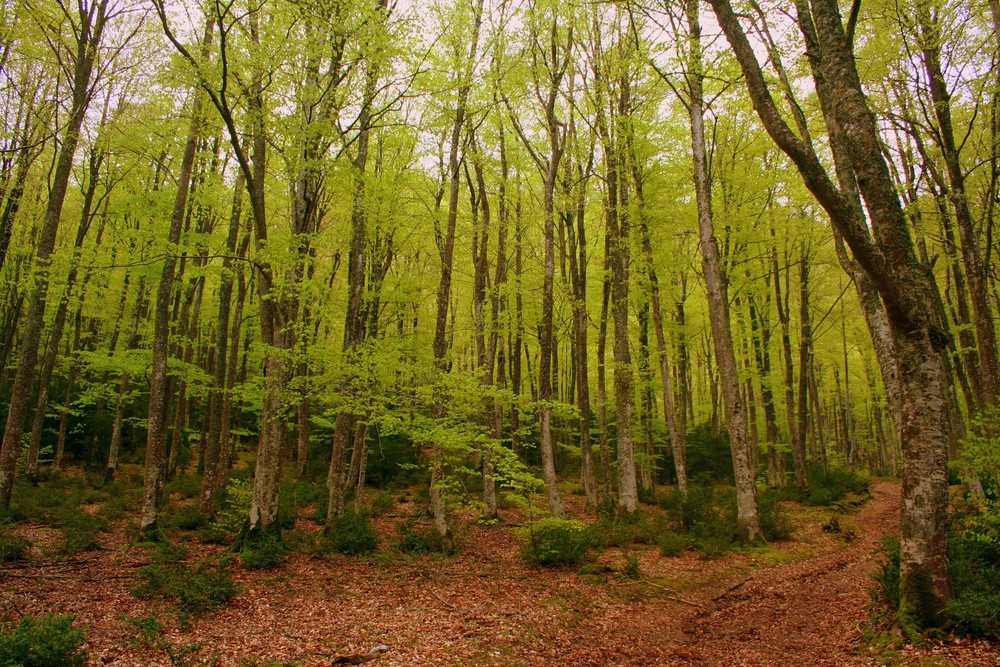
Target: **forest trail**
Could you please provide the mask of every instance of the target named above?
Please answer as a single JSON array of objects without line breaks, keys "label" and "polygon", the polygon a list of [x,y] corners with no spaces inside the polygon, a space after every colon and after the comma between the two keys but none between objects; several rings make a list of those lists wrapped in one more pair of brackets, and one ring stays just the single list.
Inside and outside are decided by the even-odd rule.
[{"label": "forest trail", "polygon": [[[374,519],[384,548],[370,557],[322,556],[307,552],[292,553],[276,570],[249,571],[234,563],[230,570],[239,594],[222,607],[188,619],[175,613],[169,601],[133,596],[140,568],[150,562],[151,551],[132,545],[125,521],[101,537],[101,547],[70,560],[51,555],[58,546],[58,531],[40,526],[23,526],[36,551],[32,561],[8,567],[0,586],[0,604],[5,614],[71,613],[87,629],[90,664],[123,667],[184,664],[189,667],[320,666],[339,656],[363,654],[379,644],[389,647],[368,663],[374,667],[465,666],[529,667],[586,666],[856,666],[885,664],[860,653],[862,626],[872,614],[870,575],[876,566],[879,540],[898,525],[900,489],[896,482],[875,482],[872,497],[857,513],[839,518],[843,528],[858,535],[850,541],[821,529],[833,514],[830,509],[787,504],[798,531],[791,539],[706,561],[690,551],[665,558],[653,544],[605,549],[598,557],[598,575],[528,566],[520,554],[522,517],[517,509],[502,509],[501,526],[481,526],[464,520],[460,554],[405,556],[390,549],[399,522],[420,513],[419,503],[403,500],[389,514]],[[994,648],[981,641],[904,650],[891,665],[990,666],[1000,664]],[[189,551],[187,561],[218,560],[222,550],[181,532],[175,539]],[[303,540],[321,528],[301,516],[294,532]],[[566,496],[571,515],[585,517],[582,496]],[[639,578],[625,576],[628,559],[638,559]]]},{"label": "forest trail", "polygon": [[894,482],[882,481],[873,485],[872,498],[858,513],[841,522],[857,527],[857,537],[848,543],[834,541],[822,544],[810,558],[777,565],[754,573],[736,582],[720,582],[721,592],[709,585],[696,596],[710,611],[695,614],[685,626],[688,638],[677,651],[684,664],[713,665],[840,665],[871,664],[856,653],[862,625],[871,613],[871,576],[877,566],[877,550],[881,539],[899,524],[900,486]]}]

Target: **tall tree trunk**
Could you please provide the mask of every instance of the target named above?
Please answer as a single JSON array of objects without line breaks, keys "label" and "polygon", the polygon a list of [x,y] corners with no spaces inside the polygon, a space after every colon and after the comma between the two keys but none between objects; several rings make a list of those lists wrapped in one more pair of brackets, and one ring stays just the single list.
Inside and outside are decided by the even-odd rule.
[{"label": "tall tree trunk", "polygon": [[[38,460],[45,417],[47,412],[49,387],[57,358],[68,313],[69,303],[79,272],[79,259],[86,236],[94,216],[92,209],[96,193],[99,171],[105,155],[101,152],[96,151],[90,155],[88,170],[88,178],[79,222],[73,249],[73,258],[62,296],[59,300],[54,322],[51,328],[39,376],[35,412],[33,418],[28,452],[26,457],[25,472],[30,477],[37,476]],[[97,242],[99,246],[103,232],[103,219],[97,234]],[[84,289],[90,275],[88,271],[81,290],[80,299],[82,303]]]},{"label": "tall tree trunk", "polygon": [[[476,62],[483,9],[483,0],[478,0],[474,11],[472,36],[467,64],[470,69],[463,68],[462,80],[459,90],[450,140],[448,172],[449,182],[449,196],[446,229],[441,249],[441,275],[437,295],[436,325],[433,346],[433,356],[439,372],[443,375],[448,369],[447,353],[448,349],[447,330],[451,293],[454,247],[458,210],[460,182],[460,151],[473,73],[470,66]],[[430,503],[434,519],[434,525],[446,551],[454,551],[454,541],[448,522],[442,485],[444,481],[444,455],[439,446],[434,445],[426,452],[431,470],[430,491]],[[434,419],[443,419],[447,413],[442,380],[435,384]]]},{"label": "tall tree trunk", "polygon": [[219,304],[216,322],[215,356],[212,371],[212,381],[209,397],[209,425],[207,439],[203,448],[204,454],[203,476],[200,497],[200,510],[208,519],[215,515],[216,503],[216,492],[218,485],[220,452],[222,445],[222,417],[227,378],[227,343],[230,333],[230,316],[234,278],[232,266],[236,258],[237,246],[242,215],[242,203],[245,186],[245,176],[240,172],[237,176],[233,191],[233,198],[226,245],[227,255],[223,260],[223,270],[220,282],[218,297]]},{"label": "tall tree trunk", "polygon": [[799,309],[800,323],[799,350],[798,413],[798,426],[793,444],[793,455],[796,484],[801,493],[809,487],[806,472],[806,440],[808,428],[810,423],[808,405],[808,381],[811,364],[812,328],[809,301],[810,291],[809,287],[810,257],[809,247],[804,241],[801,246],[801,254],[799,264],[799,289],[800,305]]},{"label": "tall tree trunk", "polygon": [[[200,133],[202,110],[202,97],[197,91],[193,97],[190,123],[177,180],[177,190],[174,201],[168,235],[168,247],[161,273],[154,311],[154,329],[147,429],[143,499],[139,528],[141,541],[158,539],[158,514],[161,487],[166,476],[166,425],[164,420],[167,400],[167,367],[169,348],[170,304],[174,288],[174,277],[177,261],[176,248],[180,242],[187,205],[187,201]],[[211,39],[214,23],[207,20],[202,42],[206,49]]]},{"label": "tall tree trunk", "polygon": [[900,372],[901,404],[901,440],[904,456],[901,533],[900,625],[907,631],[940,624],[952,591],[946,550],[948,489],[947,481],[948,431],[944,397],[946,370],[940,353],[946,348],[947,335],[939,329],[934,317],[932,288],[927,269],[916,256],[907,221],[881,150],[875,119],[866,101],[837,3],[833,0],[796,0],[798,23],[804,37],[832,143],[845,149],[867,210],[867,219],[829,177],[811,146],[788,127],[777,110],[752,48],[728,0],[709,0],[742,68],[754,106],[769,135],[797,166],[805,182],[876,286],[888,317]]},{"label": "tall tree trunk", "polygon": [[917,14],[923,39],[922,54],[928,78],[935,116],[938,122],[937,132],[933,133],[942,151],[951,188],[950,193],[960,237],[963,262],[968,283],[978,346],[980,367],[983,381],[984,401],[989,406],[995,405],[1000,394],[1000,360],[993,315],[988,298],[988,288],[978,238],[970,211],[964,173],[961,164],[960,149],[955,140],[948,89],[941,63],[941,34],[937,18],[926,4],[918,4]]},{"label": "tall tree trunk", "polygon": [[737,526],[741,542],[748,545],[760,538],[760,529],[755,485],[747,436],[746,413],[739,392],[739,382],[730,326],[725,282],[719,262],[719,253],[713,229],[711,195],[708,173],[704,126],[703,70],[701,52],[701,27],[697,0],[688,0],[686,5],[689,28],[690,59],[687,70],[692,149],[694,158],[694,177],[704,274],[708,296],[710,322],[726,412],[737,497]]}]

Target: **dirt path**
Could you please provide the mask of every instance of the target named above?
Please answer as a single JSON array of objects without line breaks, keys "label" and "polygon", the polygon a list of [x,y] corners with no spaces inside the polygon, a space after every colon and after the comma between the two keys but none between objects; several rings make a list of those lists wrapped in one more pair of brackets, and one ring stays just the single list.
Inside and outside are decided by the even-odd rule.
[{"label": "dirt path", "polygon": [[690,638],[676,650],[683,663],[702,665],[857,665],[870,663],[856,655],[860,626],[871,614],[870,577],[876,566],[875,552],[882,537],[898,525],[900,490],[895,483],[881,482],[874,486],[872,499],[850,520],[857,526],[859,536],[847,545],[827,541],[810,559],[778,565],[755,573],[713,596],[710,588],[696,597],[712,610],[695,615],[684,628]]}]

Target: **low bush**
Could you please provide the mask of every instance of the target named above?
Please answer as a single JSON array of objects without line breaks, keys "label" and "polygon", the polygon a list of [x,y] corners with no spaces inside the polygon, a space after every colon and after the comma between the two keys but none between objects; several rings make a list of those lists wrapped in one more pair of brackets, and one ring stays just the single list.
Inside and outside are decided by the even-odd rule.
[{"label": "low bush", "polygon": [[[673,525],[680,529],[686,539],[686,545],[695,549],[704,558],[717,558],[734,547],[738,540],[735,490],[731,487],[716,488],[712,486],[692,485],[685,499],[677,490],[662,497],[660,503],[667,511]],[[667,545],[671,548],[678,548],[674,545]]]},{"label": "low bush", "polygon": [[795,532],[795,527],[784,507],[779,500],[779,495],[771,490],[766,490],[758,494],[758,509],[761,532],[767,541],[786,540],[791,538]]},{"label": "low bush", "polygon": [[444,553],[444,546],[438,533],[432,526],[419,527],[410,519],[405,522],[397,525],[397,537],[393,544],[393,548],[402,553],[411,554]]},{"label": "low bush", "polygon": [[72,627],[73,615],[46,614],[41,616],[25,616],[16,626],[0,633],[0,667],[66,667],[85,664],[87,657],[82,648],[85,638],[84,629]]},{"label": "low bush", "polygon": [[586,524],[578,521],[549,517],[534,522],[524,529],[525,544],[522,549],[522,554],[529,563],[549,567],[572,566],[580,565],[586,560],[594,541],[591,533]]},{"label": "low bush", "polygon": [[807,470],[808,490],[802,495],[801,500],[804,504],[816,506],[830,506],[844,500],[849,493],[865,496],[869,495],[869,482],[868,478],[843,468],[831,467],[826,471],[819,467],[811,467]]},{"label": "low bush", "polygon": [[124,615],[122,620],[136,635],[128,641],[138,648],[150,648],[154,646],[164,627],[163,623],[159,621],[156,615],[142,616],[134,616]]},{"label": "low bush", "polygon": [[231,578],[228,568],[229,562],[225,559],[216,562],[204,561],[188,564],[183,561],[184,551],[166,542],[154,556],[150,564],[140,569],[138,573],[141,583],[133,589],[133,594],[141,598],[157,597],[173,601],[182,614],[197,614],[225,604],[237,594],[237,588]]},{"label": "low bush", "polygon": [[372,496],[370,503],[370,511],[373,516],[383,516],[389,514],[395,509],[396,503],[390,491],[381,491]]},{"label": "low bush", "polygon": [[6,563],[27,560],[30,551],[31,545],[30,541],[9,531],[4,530],[0,532],[0,563]]},{"label": "low bush", "polygon": [[205,526],[206,520],[199,507],[192,505],[177,506],[171,513],[167,522],[169,526],[185,531],[197,530]]},{"label": "low bush", "polygon": [[688,545],[688,539],[682,534],[674,532],[667,532],[660,535],[656,541],[662,555],[670,557],[679,555]]},{"label": "low bush", "polygon": [[63,507],[53,517],[53,524],[61,529],[64,537],[64,541],[60,551],[64,555],[72,555],[97,548],[99,544],[99,533],[107,527],[102,517],[93,515],[74,507]]},{"label": "low bush", "polygon": [[244,567],[248,570],[274,569],[282,562],[288,553],[288,550],[282,542],[280,534],[276,533],[271,533],[252,539],[244,540],[240,554],[240,559]]},{"label": "low bush", "polygon": [[326,552],[337,552],[349,555],[357,555],[369,553],[376,551],[378,547],[378,540],[369,516],[366,512],[356,512],[353,508],[349,508],[339,517],[334,518],[324,529],[324,535],[321,546]]},{"label": "low bush", "polygon": [[198,498],[201,492],[202,480],[200,476],[196,475],[178,475],[166,483],[163,488],[163,493],[164,497],[169,497],[175,495],[180,499],[185,499]]},{"label": "low bush", "polygon": [[655,544],[659,535],[669,529],[669,520],[661,514],[638,511],[630,514],[618,514],[615,510],[603,513],[600,519],[594,524],[590,528],[595,545],[625,547],[635,544]]}]

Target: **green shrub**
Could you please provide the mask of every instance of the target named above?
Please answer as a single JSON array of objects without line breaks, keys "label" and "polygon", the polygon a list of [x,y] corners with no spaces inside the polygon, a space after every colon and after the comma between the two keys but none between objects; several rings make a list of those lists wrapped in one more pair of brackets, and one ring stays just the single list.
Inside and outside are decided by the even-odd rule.
[{"label": "green shrub", "polygon": [[388,514],[394,510],[396,503],[392,495],[389,491],[380,491],[373,496],[370,503],[370,511],[373,516],[383,516]]},{"label": "green shrub", "polygon": [[81,647],[86,636],[83,629],[72,627],[73,615],[46,614],[41,616],[25,616],[16,627],[0,633],[0,667],[64,667],[85,664],[87,657]]},{"label": "green shrub", "polygon": [[688,540],[684,535],[674,532],[667,532],[662,534],[658,537],[657,542],[662,555],[670,557],[679,555],[688,545]]},{"label": "green shrub", "polygon": [[418,528],[413,520],[409,518],[406,522],[397,525],[397,538],[393,543],[393,548],[402,553],[413,554],[444,553],[444,546],[436,530],[432,527]]},{"label": "green shrub", "polygon": [[364,512],[356,512],[353,508],[349,508],[339,517],[334,518],[324,529],[323,547],[328,552],[333,551],[349,555],[357,555],[369,553],[376,551],[378,547],[378,540],[368,514]]},{"label": "green shrub", "polygon": [[991,590],[973,591],[967,591],[961,596],[948,601],[947,612],[955,624],[955,630],[963,634],[995,640],[1000,638],[1000,593],[995,586]]},{"label": "green shrub", "polygon": [[236,595],[237,589],[229,574],[227,559],[216,562],[204,561],[189,565],[182,561],[184,552],[167,543],[153,558],[151,563],[139,570],[138,575],[142,582],[133,589],[133,594],[140,598],[159,597],[173,601],[181,612],[187,614],[197,614],[225,604]]},{"label": "green shrub", "polygon": [[200,476],[196,475],[178,475],[164,485],[163,490],[164,497],[169,497],[176,494],[180,500],[198,498],[201,492],[202,480]]},{"label": "green shrub", "polygon": [[130,639],[130,642],[138,648],[149,648],[153,647],[164,626],[155,615],[143,616],[132,616],[126,615],[121,618],[135,633],[135,637]]},{"label": "green shrub", "polygon": [[8,563],[18,561],[27,560],[31,546],[31,541],[7,531],[2,531],[0,534],[0,563]]},{"label": "green shrub", "polygon": [[549,567],[579,565],[586,560],[593,543],[592,535],[586,524],[578,521],[549,517],[531,523],[527,528],[523,529],[526,540],[521,553],[529,563]]},{"label": "green shrub", "polygon": [[724,431],[717,436],[712,435],[711,426],[707,423],[698,426],[688,433],[686,437],[687,449],[687,473],[690,480],[699,482],[699,485],[709,485],[716,482],[733,484],[733,471],[728,433]]},{"label": "green shrub", "polygon": [[758,507],[760,528],[765,539],[769,541],[784,540],[790,539],[795,534],[795,527],[784,507],[780,502],[778,494],[770,490],[766,490],[758,495]]},{"label": "green shrub", "polygon": [[832,467],[825,471],[820,467],[809,467],[807,471],[808,489],[801,499],[804,504],[816,506],[830,506],[844,499],[849,492],[865,496],[869,495],[869,482],[868,478],[842,468]]},{"label": "green shrub", "polygon": [[707,534],[696,538],[694,545],[696,551],[702,558],[711,560],[720,558],[733,548],[736,539],[726,535],[712,534]]},{"label": "green shrub", "polygon": [[288,553],[288,550],[282,542],[279,533],[271,533],[245,542],[239,556],[244,567],[248,570],[275,569],[282,562]]},{"label": "green shrub", "polygon": [[877,568],[872,577],[875,584],[872,595],[876,603],[883,605],[894,613],[899,606],[900,560],[900,546],[899,537],[895,535],[889,535],[882,540],[877,559]]},{"label": "green shrub", "polygon": [[106,526],[102,518],[89,514],[78,508],[67,508],[60,510],[54,518],[54,524],[62,530],[64,538],[63,546],[60,551],[65,555],[72,555],[97,548],[99,544],[99,534]]},{"label": "green shrub", "polygon": [[669,521],[660,514],[648,514],[644,512],[639,511],[628,514],[608,513],[602,515],[599,521],[590,527],[594,543],[605,546],[625,547],[635,544],[655,544],[658,536],[669,529]]},{"label": "green shrub", "polygon": [[625,563],[622,571],[628,578],[637,579],[640,577],[640,562],[638,556],[635,552],[625,553]]},{"label": "green shrub", "polygon": [[[989,541],[970,536],[967,525],[957,524],[949,541],[949,557],[953,579],[954,597],[947,603],[947,613],[957,633],[992,639],[1000,638],[1000,563],[994,557],[996,546]],[[884,539],[877,568],[873,576],[874,583],[873,596],[876,602],[893,612],[899,607],[900,561],[899,537],[892,536]]]},{"label": "green shrub", "polygon": [[215,526],[224,532],[235,535],[240,532],[246,522],[252,502],[253,488],[253,481],[249,479],[240,479],[232,476],[225,490],[219,510],[216,515]]},{"label": "green shrub", "polygon": [[169,525],[176,528],[184,531],[188,531],[200,529],[206,524],[206,520],[199,507],[192,505],[178,506],[171,514],[169,518]]}]

